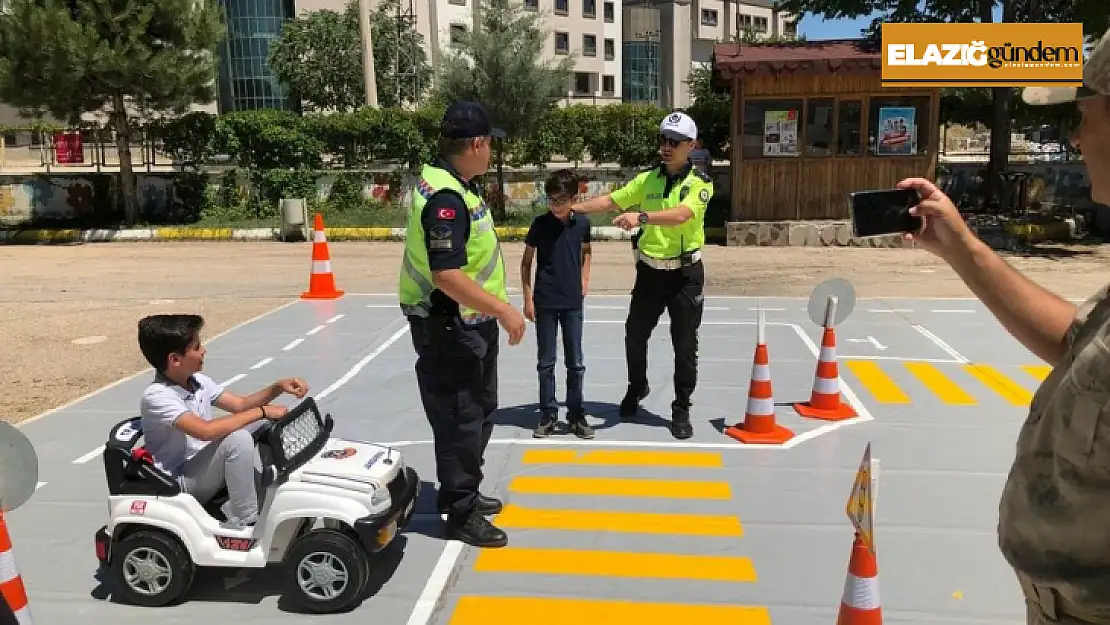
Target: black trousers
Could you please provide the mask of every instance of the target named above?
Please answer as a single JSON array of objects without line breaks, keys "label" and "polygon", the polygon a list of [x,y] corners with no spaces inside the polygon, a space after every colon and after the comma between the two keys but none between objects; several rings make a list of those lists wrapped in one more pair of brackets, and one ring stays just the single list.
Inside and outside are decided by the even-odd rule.
[{"label": "black trousers", "polygon": [[458,316],[433,318],[409,317],[413,344],[418,357],[415,368],[423,407],[432,429],[439,487],[437,499],[439,508],[448,508],[449,522],[462,522],[474,508],[483,476],[482,461],[494,426],[490,418],[498,404],[497,366],[499,342],[499,328],[495,319],[472,326],[464,325]]},{"label": "black trousers", "polygon": [[654,269],[641,262],[636,263],[636,276],[627,320],[625,341],[628,381],[633,392],[642,391],[647,385],[647,361],[648,341],[664,309],[668,312],[671,323],[670,330],[674,351],[674,381],[675,397],[672,403],[672,411],[684,415],[688,413],[697,380],[698,334],[703,314],[704,264],[700,262],[674,270]]}]

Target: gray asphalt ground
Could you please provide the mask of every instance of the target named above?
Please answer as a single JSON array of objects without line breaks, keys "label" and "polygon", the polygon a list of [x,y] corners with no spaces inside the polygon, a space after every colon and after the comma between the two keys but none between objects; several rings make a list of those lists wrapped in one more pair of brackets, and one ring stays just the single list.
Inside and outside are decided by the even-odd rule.
[{"label": "gray asphalt ground", "polygon": [[[837,333],[842,392],[861,416],[834,424],[800,418],[788,403],[809,399],[822,331],[807,318],[805,299],[708,297],[701,337],[699,388],[695,395],[693,439],[678,442],[667,432],[672,366],[666,314],[653,335],[649,356],[652,391],[638,423],[620,423],[615,412],[626,385],[622,335],[628,296],[590,297],[584,341],[587,401],[597,439],[583,442],[566,435],[540,441],[531,438],[537,398],[535,335],[516,347],[501,344],[499,419],[487,458],[485,490],[510,504],[499,520],[510,534],[510,548],[483,552],[441,539],[432,488],[425,488],[416,522],[378,563],[379,590],[353,613],[316,618],[315,622],[396,625],[543,625],[576,620],[578,625],[679,622],[796,625],[836,621],[853,535],[844,507],[867,442],[880,464],[875,531],[884,622],[924,624],[1020,623],[1024,614],[1019,588],[996,547],[997,503],[1020,427],[1043,364],[1008,336],[975,300],[861,299]],[[274,572],[203,571],[183,605],[148,610],[116,603],[96,576],[92,534],[105,522],[106,492],[99,448],[111,425],[135,413],[146,372],[21,426],[38,450],[42,485],[29,502],[8,516],[17,563],[28,589],[36,625],[85,623],[290,622],[303,616],[285,611]],[[336,302],[294,302],[208,342],[207,373],[248,393],[280,376],[299,375],[308,381],[322,408],[336,417],[336,435],[397,445],[428,482],[435,482],[429,430],[416,391],[411,343],[392,296],[350,295]],[[744,447],[719,431],[743,418],[754,349],[757,304],[765,310],[778,421],[798,435],[782,448]]]}]

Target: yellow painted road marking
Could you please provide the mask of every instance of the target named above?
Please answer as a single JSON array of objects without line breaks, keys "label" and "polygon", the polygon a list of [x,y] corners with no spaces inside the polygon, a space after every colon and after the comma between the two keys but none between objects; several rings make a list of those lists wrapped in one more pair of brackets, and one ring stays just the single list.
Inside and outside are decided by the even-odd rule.
[{"label": "yellow painted road marking", "polygon": [[1043,382],[1052,371],[1052,366],[1048,365],[1026,365],[1021,368],[1031,376]]},{"label": "yellow painted road marking", "polygon": [[509,487],[511,491],[526,494],[559,495],[582,495],[632,497],[653,497],[679,499],[729,499],[731,495],[729,483],[719,481],[693,481],[622,478],[594,478],[522,476],[513,479]]},{"label": "yellow painted road marking", "polygon": [[1032,393],[1012,380],[996,369],[988,365],[970,365],[963,365],[964,370],[977,379],[983,384],[997,393],[1010,403],[1017,406],[1028,406],[1032,399]]},{"label": "yellow painted road marking", "polygon": [[570,623],[577,625],[674,625],[678,623],[696,623],[700,625],[772,625],[768,608],[717,604],[644,603],[622,601],[518,597],[464,596],[459,599],[449,625],[566,625]]},{"label": "yellow painted road marking", "polygon": [[695,468],[723,468],[721,453],[705,452],[635,451],[613,450],[592,450],[584,451],[552,449],[526,450],[523,455],[522,464],[565,464],[619,466],[653,466]]},{"label": "yellow painted road marking", "polygon": [[508,504],[494,521],[499,527],[553,530],[626,532],[631,533],[712,536],[743,536],[740,520],[736,516],[722,515],[647,513],[560,509],[537,509]]},{"label": "yellow painted road marking", "polygon": [[476,571],[485,572],[599,576],[631,578],[681,579],[714,581],[755,582],[757,578],[751,559],[744,557],[704,556],[655,553],[642,553],[584,550],[526,548],[506,547],[501,549],[481,551],[474,565]]},{"label": "yellow painted road marking", "polygon": [[969,405],[976,405],[977,401],[946,376],[936,367],[928,363],[913,362],[902,363],[918,380],[943,401],[950,404]]},{"label": "yellow painted road marking", "polygon": [[910,399],[886,373],[880,367],[875,361],[855,361],[849,360],[844,364],[857,376],[865,387],[869,390],[876,400],[883,403],[906,404],[910,403]]}]

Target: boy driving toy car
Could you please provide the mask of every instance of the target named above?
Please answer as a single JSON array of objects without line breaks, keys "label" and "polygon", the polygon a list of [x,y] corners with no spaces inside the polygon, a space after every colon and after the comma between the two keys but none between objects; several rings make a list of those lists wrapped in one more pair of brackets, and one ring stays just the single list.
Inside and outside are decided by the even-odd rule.
[{"label": "boy driving toy car", "polygon": [[[206,351],[199,340],[204,318],[194,314],[159,314],[145,317],[138,322],[138,342],[145,359],[155,370],[155,377],[143,392],[140,410],[146,445],[156,465],[174,477],[185,491],[204,504],[227,484],[229,498],[222,510],[231,526],[247,527],[256,523],[259,505],[256,470],[257,451],[252,433],[262,425],[264,419],[277,420],[287,413],[287,407],[269,404],[284,392],[302,399],[308,391],[308,385],[298,377],[281,379],[245,397],[226,390],[201,371]],[[213,418],[213,405],[232,414]]]}]

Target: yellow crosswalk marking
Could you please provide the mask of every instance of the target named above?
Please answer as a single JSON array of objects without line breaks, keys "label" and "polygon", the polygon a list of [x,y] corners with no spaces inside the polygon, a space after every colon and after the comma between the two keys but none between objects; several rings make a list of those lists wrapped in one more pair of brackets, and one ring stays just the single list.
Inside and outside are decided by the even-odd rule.
[{"label": "yellow crosswalk marking", "polygon": [[1032,393],[1012,380],[997,369],[988,365],[978,364],[963,365],[964,370],[977,379],[985,386],[993,390],[1010,403],[1017,406],[1028,406],[1032,399]]},{"label": "yellow crosswalk marking", "polygon": [[846,362],[847,368],[852,371],[878,402],[886,403],[905,404],[910,403],[910,399],[886,373],[880,367],[875,361],[865,361],[854,360]]},{"label": "yellow crosswalk marking", "polygon": [[625,478],[520,476],[513,479],[509,486],[510,491],[524,494],[549,495],[578,495],[669,498],[678,499],[729,499],[731,495],[729,483],[720,481],[696,481]]},{"label": "yellow crosswalk marking", "polygon": [[946,403],[961,405],[977,405],[976,399],[967,393],[932,364],[920,362],[904,362],[904,366],[926,387]]},{"label": "yellow crosswalk marking", "polygon": [[459,599],[449,625],[566,625],[570,623],[577,625],[674,625],[678,623],[695,623],[702,625],[772,625],[768,608],[715,604],[644,603],[619,601],[518,597],[464,596]]},{"label": "yellow crosswalk marking", "polygon": [[738,537],[744,535],[739,517],[727,515],[680,514],[601,511],[581,509],[547,509],[527,508],[508,503],[494,521],[496,525],[506,528],[578,531],[595,531],[706,536],[725,536]]},{"label": "yellow crosswalk marking", "polygon": [[628,450],[593,450],[581,451],[561,449],[525,450],[522,460],[523,464],[565,464],[611,466],[649,466],[695,468],[723,468],[723,463],[721,453],[705,452],[642,451]]},{"label": "yellow crosswalk marking", "polygon": [[656,553],[643,553],[583,550],[505,547],[505,548],[481,551],[474,565],[476,571],[483,572],[594,576],[745,582],[756,582],[756,574],[751,559],[744,557],[709,556]]},{"label": "yellow crosswalk marking", "polygon": [[1042,382],[1046,379],[1051,372],[1053,367],[1049,365],[1026,365],[1021,368],[1028,374]]}]

